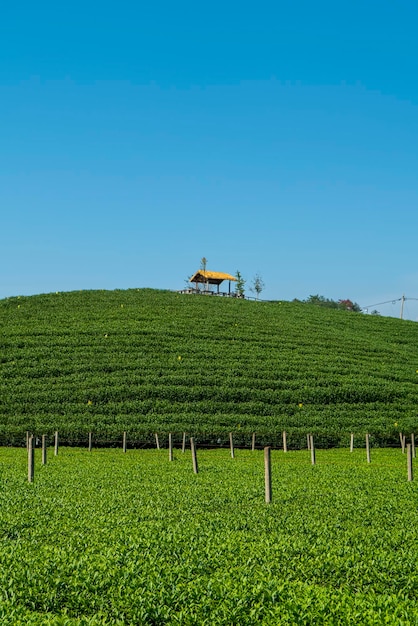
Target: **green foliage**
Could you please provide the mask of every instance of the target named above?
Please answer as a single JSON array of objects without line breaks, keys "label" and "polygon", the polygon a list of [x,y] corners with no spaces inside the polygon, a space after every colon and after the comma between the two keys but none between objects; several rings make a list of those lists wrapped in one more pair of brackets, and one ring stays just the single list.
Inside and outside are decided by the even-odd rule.
[{"label": "green foliage", "polygon": [[346,310],[356,312],[361,312],[361,307],[357,303],[353,302],[349,299],[341,299],[337,301],[332,300],[319,295],[310,295],[304,302],[308,304],[313,304],[329,308],[336,309]]},{"label": "green foliage", "polygon": [[286,302],[256,302],[238,299],[195,297],[160,290],[131,290],[70,292],[0,300],[1,337],[0,342],[0,443],[23,445],[25,430],[51,435],[58,428],[63,441],[83,444],[90,429],[103,444],[119,445],[123,430],[140,445],[154,432],[190,432],[215,435],[237,430],[246,446],[253,431],[265,436],[288,430],[296,447],[309,430],[331,446],[345,441],[350,432],[375,434],[382,443],[398,442],[398,431],[413,432],[417,427],[417,364],[418,327],[417,323],[375,316],[353,315],[346,311]]},{"label": "green foliage", "polygon": [[237,270],[235,277],[236,277],[235,290],[238,297],[244,297],[245,291],[245,284],[246,282],[239,271]]},{"label": "green foliage", "polygon": [[167,451],[82,450],[62,448],[58,457],[51,456],[47,466],[40,466],[39,450],[36,454],[35,483],[26,482],[26,451],[22,449],[0,449],[0,617],[2,625],[70,626],[175,625],[239,626],[313,624],[353,625],[410,624],[418,623],[418,572],[416,567],[418,539],[417,483],[406,482],[405,457],[399,450],[372,450],[372,463],[367,465],[364,450],[317,450],[317,464],[312,468],[308,452],[272,452],[273,501],[269,506],[264,503],[263,451],[237,451],[233,461],[226,450],[198,451],[200,474],[193,475],[190,451],[175,451],[175,460],[170,464]]}]

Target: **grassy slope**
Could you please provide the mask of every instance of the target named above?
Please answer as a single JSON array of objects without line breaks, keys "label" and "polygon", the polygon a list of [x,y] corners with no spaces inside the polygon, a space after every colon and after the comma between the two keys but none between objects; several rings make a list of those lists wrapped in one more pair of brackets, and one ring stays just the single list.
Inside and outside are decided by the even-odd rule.
[{"label": "grassy slope", "polygon": [[226,433],[231,429],[246,436],[254,430],[271,435],[286,429],[297,443],[308,430],[334,444],[344,440],[352,429],[360,435],[369,430],[381,439],[395,439],[397,431],[412,431],[417,427],[418,325],[412,322],[349,313],[294,303],[249,301],[180,295],[169,292],[144,289],[120,291],[87,291],[14,298],[0,301],[1,345],[0,367],[1,371],[0,442],[19,442],[26,430],[51,433],[58,428],[66,439],[76,441],[92,429],[103,442],[119,439],[123,430],[140,439],[144,433],[176,431]]}]

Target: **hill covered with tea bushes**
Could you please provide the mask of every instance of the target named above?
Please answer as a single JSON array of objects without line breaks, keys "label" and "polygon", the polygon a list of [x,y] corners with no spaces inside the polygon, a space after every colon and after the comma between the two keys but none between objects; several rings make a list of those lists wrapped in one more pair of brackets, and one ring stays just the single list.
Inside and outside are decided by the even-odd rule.
[{"label": "hill covered with tea bushes", "polygon": [[25,431],[51,434],[58,429],[64,442],[81,443],[92,430],[98,443],[116,445],[125,430],[131,441],[148,441],[154,432],[200,435],[202,441],[221,440],[232,430],[238,442],[248,441],[252,432],[273,442],[286,429],[290,444],[299,445],[308,431],[316,435],[324,445],[344,445],[352,431],[359,437],[370,431],[378,443],[398,442],[398,431],[413,432],[418,425],[418,323],[331,309],[295,302],[260,302],[209,296],[197,296],[147,289],[108,291],[84,291],[9,298],[0,301],[1,344],[0,359],[1,378],[0,443],[21,443]]}]

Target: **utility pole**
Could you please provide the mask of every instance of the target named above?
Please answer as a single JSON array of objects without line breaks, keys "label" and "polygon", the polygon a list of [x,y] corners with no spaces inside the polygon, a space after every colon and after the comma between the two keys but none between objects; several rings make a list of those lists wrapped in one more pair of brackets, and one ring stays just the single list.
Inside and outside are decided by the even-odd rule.
[{"label": "utility pole", "polygon": [[400,318],[402,321],[403,317],[403,314],[405,298],[404,294],[403,293],[401,300],[401,305]]}]

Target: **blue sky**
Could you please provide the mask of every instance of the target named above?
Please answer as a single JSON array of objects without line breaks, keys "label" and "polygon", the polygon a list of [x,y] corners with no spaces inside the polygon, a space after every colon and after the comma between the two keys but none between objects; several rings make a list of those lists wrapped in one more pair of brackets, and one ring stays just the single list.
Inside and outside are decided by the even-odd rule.
[{"label": "blue sky", "polygon": [[401,294],[406,295],[404,317],[418,321],[418,268],[416,258],[418,223],[418,5],[414,2],[262,2],[255,3],[137,2],[29,2],[25,0],[3,7],[0,25],[0,268],[0,297],[82,289],[146,287],[180,289],[206,256],[209,269],[243,274],[248,286],[257,272],[266,283],[261,298],[290,300],[316,294],[335,299],[350,298],[364,307],[387,301],[376,308],[384,315],[399,316]]}]

